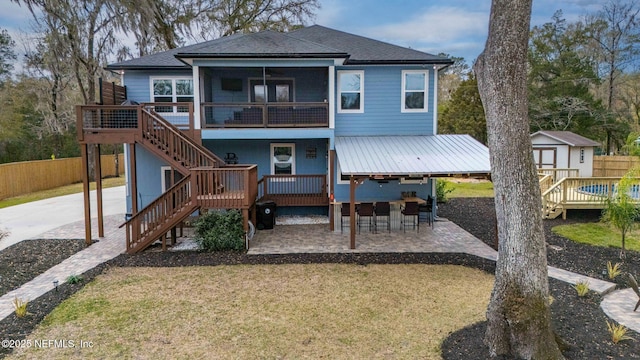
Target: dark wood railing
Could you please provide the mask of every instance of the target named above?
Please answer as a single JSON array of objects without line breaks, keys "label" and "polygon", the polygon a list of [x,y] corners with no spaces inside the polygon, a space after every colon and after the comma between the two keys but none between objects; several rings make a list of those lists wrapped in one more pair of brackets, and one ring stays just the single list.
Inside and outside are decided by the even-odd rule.
[{"label": "dark wood railing", "polygon": [[162,118],[159,114],[152,110],[143,109],[141,112],[141,137],[151,143],[153,147],[165,152],[165,154],[174,159],[186,169],[205,166],[216,167],[225,164],[224,160],[213,154],[207,149],[200,145],[184,134],[176,127]]},{"label": "dark wood railing", "polygon": [[258,197],[259,201],[272,200],[279,206],[322,206],[330,204],[327,192],[326,174],[318,175],[265,175],[258,183]]},{"label": "dark wood railing", "polygon": [[135,214],[123,225],[126,229],[126,235],[127,253],[135,252],[146,247],[168,231],[178,223],[195,211],[197,207],[196,203],[192,201],[191,188],[191,177],[188,175],[173,186],[152,202]]},{"label": "dark wood railing", "polygon": [[255,201],[258,192],[257,187],[257,165],[235,165],[221,168],[203,167],[195,168],[191,169],[191,186],[197,190],[193,193],[194,199],[202,208],[234,208],[238,209],[251,207]]},{"label": "dark wood railing", "polygon": [[329,108],[327,102],[307,102],[303,103],[289,102],[286,103],[202,103],[201,119],[203,128],[237,128],[260,127],[329,127]]}]

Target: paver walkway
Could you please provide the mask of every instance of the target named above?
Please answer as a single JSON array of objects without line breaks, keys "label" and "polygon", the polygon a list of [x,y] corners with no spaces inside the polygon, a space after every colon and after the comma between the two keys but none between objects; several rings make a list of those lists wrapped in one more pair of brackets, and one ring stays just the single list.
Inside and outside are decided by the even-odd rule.
[{"label": "paver walkway", "polygon": [[[261,230],[252,241],[248,254],[319,253],[326,252],[355,253],[396,252],[443,252],[466,253],[493,260],[496,260],[497,252],[481,241],[452,222],[442,219],[436,223],[434,230],[425,226],[418,232],[364,233],[357,235],[357,248],[353,250],[349,249],[348,235],[329,231],[326,224],[294,226],[288,225],[278,226],[273,230]],[[14,311],[12,302],[15,297],[32,300],[53,289],[53,281],[58,280],[61,284],[69,275],[82,273],[121,254],[125,249],[125,239],[124,230],[117,227],[123,222],[123,214],[105,217],[105,237],[98,242],[81,251],[19,288],[0,297],[0,320],[4,318]],[[555,268],[549,266],[549,276],[573,284],[582,281],[588,281],[591,289],[601,293],[608,293],[601,305],[606,314],[631,329],[640,332],[640,314],[631,311],[635,303],[633,291],[613,291],[614,284]],[[46,232],[37,238],[84,238],[84,226],[82,220]],[[97,229],[94,223],[91,229]]]},{"label": "paver walkway", "polygon": [[[19,288],[0,297],[0,320],[3,319],[14,311],[13,301],[15,297],[25,300],[33,300],[54,288],[53,280],[57,280],[60,284],[64,283],[67,277],[71,275],[79,275],[121,254],[126,249],[124,228],[117,228],[124,222],[124,214],[104,216],[105,237],[99,239],[99,241],[73,255],[59,264],[53,267]],[[81,221],[62,226],[44,233],[36,238],[66,239],[84,238],[84,221]],[[92,220],[93,239],[97,239],[97,219]]]}]

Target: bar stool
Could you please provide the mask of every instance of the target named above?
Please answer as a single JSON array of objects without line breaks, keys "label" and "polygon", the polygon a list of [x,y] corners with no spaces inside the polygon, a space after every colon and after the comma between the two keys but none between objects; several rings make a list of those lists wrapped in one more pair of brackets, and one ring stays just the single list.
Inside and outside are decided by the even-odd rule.
[{"label": "bar stool", "polygon": [[[380,222],[386,225],[387,229],[390,234],[390,202],[376,202],[374,212],[375,210],[375,219],[374,217],[375,230],[377,231],[379,221]],[[386,217],[386,220],[382,219]]]}]

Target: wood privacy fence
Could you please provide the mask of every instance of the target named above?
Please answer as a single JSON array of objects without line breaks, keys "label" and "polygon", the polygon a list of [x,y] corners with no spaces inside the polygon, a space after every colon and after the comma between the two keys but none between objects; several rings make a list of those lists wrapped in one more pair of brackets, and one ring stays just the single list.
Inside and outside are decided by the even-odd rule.
[{"label": "wood privacy fence", "polygon": [[[82,163],[81,158],[63,158],[65,159],[46,160],[0,164],[0,200],[29,193],[36,191],[49,189],[70,184],[77,183],[82,181]],[[101,168],[103,177],[115,176],[115,160],[114,155],[101,155]],[[123,154],[119,154],[119,174],[124,177],[124,161]]]},{"label": "wood privacy fence", "polygon": [[640,157],[636,156],[594,156],[593,165],[593,177],[622,177],[630,169],[634,167],[640,166]]}]

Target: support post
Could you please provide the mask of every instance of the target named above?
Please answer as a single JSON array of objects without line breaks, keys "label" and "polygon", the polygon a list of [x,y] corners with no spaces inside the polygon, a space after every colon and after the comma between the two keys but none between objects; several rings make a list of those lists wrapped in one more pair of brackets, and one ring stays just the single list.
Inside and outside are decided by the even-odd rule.
[{"label": "support post", "polygon": [[135,145],[136,144],[132,143],[128,145],[130,150],[129,160],[130,174],[131,174],[130,179],[131,183],[130,185],[131,193],[132,215],[136,214],[138,212],[137,195],[137,181],[136,160],[136,156]]},{"label": "support post", "polygon": [[84,206],[85,228],[85,245],[91,245],[92,241],[91,226],[90,201],[89,173],[88,145],[86,144],[81,144],[82,169],[83,179]]},{"label": "support post", "polygon": [[355,191],[357,186],[357,182],[356,178],[352,175],[350,177],[350,249],[356,249],[356,242],[355,238],[356,234],[355,211]]},{"label": "support post", "polygon": [[330,150],[329,157],[329,194],[330,198],[329,207],[329,223],[330,231],[335,231],[335,221],[334,217],[335,205],[333,204],[334,200],[334,176],[335,154],[335,150]]},{"label": "support post", "polygon": [[100,145],[96,144],[94,147],[95,169],[96,192],[97,196],[97,205],[98,227],[98,237],[104,237],[103,200],[103,195],[101,164],[101,156]]}]

